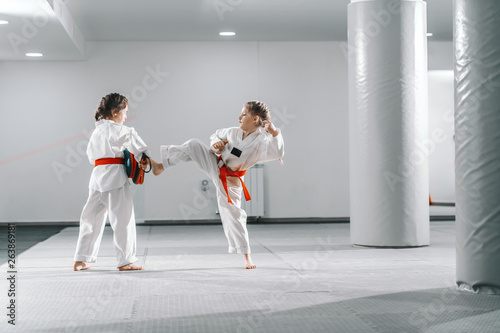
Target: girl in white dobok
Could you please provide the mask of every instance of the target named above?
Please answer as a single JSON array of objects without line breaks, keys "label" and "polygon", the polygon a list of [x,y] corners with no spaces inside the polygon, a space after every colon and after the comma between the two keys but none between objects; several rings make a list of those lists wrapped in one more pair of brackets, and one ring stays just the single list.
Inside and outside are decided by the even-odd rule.
[{"label": "girl in white dobok", "polygon": [[89,184],[89,196],[81,214],[79,236],[76,249],[74,271],[89,269],[91,263],[96,261],[105,224],[108,215],[114,234],[113,242],[119,270],[142,270],[142,266],[136,265],[136,224],[134,210],[129,181],[122,163],[123,151],[126,147],[139,161],[143,153],[149,156],[146,145],[134,129],[123,125],[127,118],[128,102],[125,97],[117,93],[112,93],[102,98],[95,115],[96,127],[90,138],[87,149],[87,153],[90,163],[94,165]]},{"label": "girl in white dobok", "polygon": [[280,159],[284,154],[284,142],[280,130],[275,127],[271,121],[270,111],[265,103],[257,101],[251,101],[244,105],[239,118],[240,126],[217,130],[211,137],[210,148],[197,139],[192,139],[181,145],[169,145],[161,146],[161,155],[162,163],[151,161],[153,172],[157,176],[167,168],[182,162],[193,161],[213,182],[217,190],[217,196],[219,211],[224,231],[229,243],[229,253],[243,253],[246,269],[252,269],[257,267],[252,261],[248,233],[246,225],[247,219],[246,213],[241,207],[242,189],[245,194],[246,199],[250,200],[250,196],[243,181],[244,172],[255,164]]}]

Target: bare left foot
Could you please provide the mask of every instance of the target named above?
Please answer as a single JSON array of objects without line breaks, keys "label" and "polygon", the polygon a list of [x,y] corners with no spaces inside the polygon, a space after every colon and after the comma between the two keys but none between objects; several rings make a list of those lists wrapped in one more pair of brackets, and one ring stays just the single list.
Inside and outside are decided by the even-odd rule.
[{"label": "bare left foot", "polygon": [[128,264],[117,268],[121,271],[139,270],[142,270],[143,268],[143,267],[138,265],[134,263],[129,263],[131,264]]},{"label": "bare left foot", "polygon": [[250,254],[243,254],[245,263],[245,268],[248,269],[255,269],[256,267],[256,266],[253,262],[251,258]]}]

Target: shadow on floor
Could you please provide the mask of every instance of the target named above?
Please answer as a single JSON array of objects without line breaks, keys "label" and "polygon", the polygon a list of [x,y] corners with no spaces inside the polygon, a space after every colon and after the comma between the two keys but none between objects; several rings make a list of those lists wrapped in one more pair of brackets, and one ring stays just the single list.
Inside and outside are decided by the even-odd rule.
[{"label": "shadow on floor", "polygon": [[[26,226],[16,225],[15,232],[15,243],[16,257],[20,255],[20,254],[38,243],[43,241],[56,234],[66,227],[66,226]],[[8,248],[9,242],[7,241],[8,229],[7,225],[0,226],[2,230],[0,233],[4,239],[0,242],[0,265],[2,265],[8,261]]]},{"label": "shadow on floor", "polygon": [[[131,316],[124,315],[125,320],[104,323],[90,322],[83,317],[70,321],[61,322],[57,329],[73,328],[75,332],[258,332],[357,332],[361,333],[378,332],[382,333],[439,332],[500,332],[499,312],[500,308],[500,296],[482,295],[460,292],[453,288],[440,288],[418,291],[410,291],[344,300],[285,310],[279,310],[287,306],[287,299],[294,298],[294,293],[276,293],[275,298],[270,295],[263,295],[262,301],[253,307],[260,310],[252,310],[177,317],[172,316],[173,310],[161,305],[169,304],[157,298],[168,298],[174,295],[152,295],[136,296],[134,310]],[[137,318],[139,309],[144,313],[150,313],[149,318]],[[39,332],[53,332],[53,330],[40,330]],[[153,303],[155,307],[145,311]],[[207,313],[211,308],[207,303]]]}]

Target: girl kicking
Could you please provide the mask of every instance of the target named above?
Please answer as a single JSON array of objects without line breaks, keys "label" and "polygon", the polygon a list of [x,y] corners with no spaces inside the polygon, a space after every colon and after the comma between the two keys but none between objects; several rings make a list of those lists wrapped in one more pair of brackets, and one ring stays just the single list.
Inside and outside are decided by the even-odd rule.
[{"label": "girl kicking", "polygon": [[127,118],[128,102],[125,97],[117,93],[112,93],[102,98],[95,115],[96,129],[92,134],[87,149],[87,154],[91,163],[95,166],[91,175],[89,186],[89,196],[81,214],[79,236],[76,249],[74,269],[76,271],[88,269],[92,263],[96,260],[107,217],[109,215],[110,224],[114,232],[114,248],[119,270],[142,270],[142,266],[136,265],[136,230],[134,210],[129,181],[122,163],[123,151],[126,147],[139,161],[143,153],[150,155],[147,151],[147,146],[134,129],[123,125]]},{"label": "girl kicking", "polygon": [[279,159],[284,156],[284,143],[280,130],[275,127],[271,121],[270,111],[265,103],[257,101],[251,101],[244,105],[239,118],[240,126],[217,130],[211,137],[210,148],[197,139],[192,139],[181,145],[171,145],[161,146],[161,153],[162,163],[151,161],[153,172],[156,176],[161,174],[165,168],[176,165],[180,162],[194,161],[197,165],[213,182],[217,190],[217,196],[219,211],[224,231],[229,243],[229,253],[243,253],[246,269],[252,269],[257,267],[252,261],[248,233],[246,225],[247,217],[246,213],[241,207],[241,200],[242,188],[248,201],[250,196],[243,182],[243,176],[247,169],[258,163]]}]

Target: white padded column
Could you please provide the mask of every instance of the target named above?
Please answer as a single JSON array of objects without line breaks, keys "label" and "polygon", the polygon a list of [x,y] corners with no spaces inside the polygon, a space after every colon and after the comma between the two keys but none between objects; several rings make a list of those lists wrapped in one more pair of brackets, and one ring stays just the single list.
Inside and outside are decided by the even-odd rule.
[{"label": "white padded column", "polygon": [[455,95],[456,215],[457,232],[456,249],[456,275],[459,288],[480,293],[500,294],[500,33],[500,0],[455,0],[454,27],[455,62]]},{"label": "white padded column", "polygon": [[385,0],[359,1],[348,4],[348,20],[350,155],[350,196],[351,242],[359,245],[383,247],[408,247],[429,245],[429,210],[428,197],[429,193],[427,137],[427,51],[426,28],[426,2],[419,0]]}]

